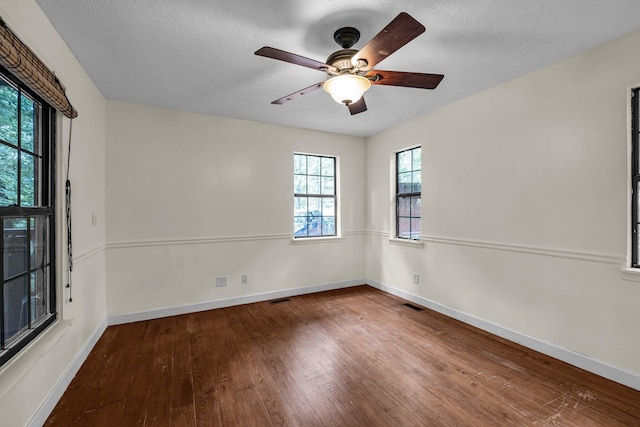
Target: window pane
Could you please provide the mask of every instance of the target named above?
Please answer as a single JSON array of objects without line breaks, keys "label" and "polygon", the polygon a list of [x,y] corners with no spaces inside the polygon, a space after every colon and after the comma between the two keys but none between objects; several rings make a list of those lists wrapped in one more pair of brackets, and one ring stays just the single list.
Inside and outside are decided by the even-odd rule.
[{"label": "window pane", "polygon": [[411,206],[410,199],[409,197],[398,197],[398,215],[407,217],[411,215],[410,206]]},{"label": "window pane", "polygon": [[36,206],[38,202],[38,198],[36,192],[38,181],[37,170],[38,160],[35,156],[23,152],[21,155],[21,166],[20,199],[20,206]]},{"label": "window pane", "polygon": [[0,79],[0,139],[15,145],[18,145],[18,91],[14,88],[6,83],[4,80]]},{"label": "window pane", "polygon": [[421,197],[419,196],[413,196],[415,197],[411,197],[411,216],[414,217],[420,217],[421,215]]},{"label": "window pane", "polygon": [[411,152],[410,150],[408,151],[404,151],[397,154],[397,164],[398,172],[406,172],[411,171],[412,162],[411,157]]},{"label": "window pane", "polygon": [[417,193],[421,191],[421,173],[422,172],[418,171],[412,173],[412,192]]},{"label": "window pane", "polygon": [[322,205],[321,201],[322,199],[318,197],[309,197],[308,200],[308,211],[314,214],[315,215],[320,216],[321,206]]},{"label": "window pane", "polygon": [[47,216],[42,215],[31,219],[31,243],[30,247],[32,256],[30,265],[32,269],[42,268],[48,264],[49,264],[49,255],[47,245],[49,238],[49,222]]},{"label": "window pane", "polygon": [[18,201],[17,195],[18,187],[18,153],[17,149],[1,144],[0,145],[0,206],[6,206],[17,205]]},{"label": "window pane", "polygon": [[315,195],[320,194],[320,177],[318,176],[308,176],[308,186],[307,193],[309,194],[313,194]]},{"label": "window pane", "polygon": [[399,218],[398,219],[398,237],[405,238],[410,238],[411,231],[410,226],[411,228],[411,223],[409,218],[405,218],[401,217]]},{"label": "window pane", "polygon": [[303,155],[296,155],[298,154],[294,155],[294,173],[297,174],[306,174],[307,172],[307,156]]},{"label": "window pane", "polygon": [[320,175],[320,168],[321,162],[319,157],[315,156],[307,156],[307,164],[308,168],[307,173],[310,175]]},{"label": "window pane", "polygon": [[323,176],[329,176],[334,177],[335,175],[335,166],[334,168],[335,161],[333,158],[329,158],[323,157],[321,160],[321,171]]},{"label": "window pane", "polygon": [[34,151],[34,147],[38,146],[34,143],[37,133],[35,128],[37,121],[36,117],[37,111],[37,105],[30,99],[22,94],[21,95],[21,148],[31,151]]},{"label": "window pane", "polygon": [[331,177],[322,177],[322,183],[321,194],[326,195],[331,195],[335,194],[335,178]]},{"label": "window pane", "polygon": [[14,280],[5,283],[3,291],[4,293],[4,324],[5,342],[11,341],[20,332],[28,328],[28,308],[27,304],[28,296],[28,276],[23,276]]},{"label": "window pane", "polygon": [[414,171],[422,169],[421,168],[421,148],[419,147],[412,150],[413,153],[412,158],[412,168]]},{"label": "window pane", "polygon": [[421,234],[421,219],[419,218],[412,218],[411,221],[411,238],[414,239],[419,239]]},{"label": "window pane", "polygon": [[310,236],[316,236],[321,235],[322,230],[321,227],[321,218],[318,216],[313,215],[309,215],[308,217],[307,230],[307,235]]},{"label": "window pane", "polygon": [[297,194],[303,194],[307,193],[307,184],[306,175],[294,175],[294,193]]},{"label": "window pane", "polygon": [[24,273],[28,270],[30,253],[29,252],[29,245],[27,237],[26,221],[17,221],[13,219],[3,219],[3,258],[4,278],[5,280],[16,275]]},{"label": "window pane", "polygon": [[307,197],[295,197],[294,199],[294,203],[295,215],[300,216],[306,216],[308,208],[307,204],[308,202]]},{"label": "window pane", "polygon": [[48,287],[49,279],[48,275],[49,269],[48,267],[45,269],[39,269],[31,274],[31,319],[32,325],[37,323],[45,318],[49,314],[48,305]]},{"label": "window pane", "polygon": [[399,194],[410,193],[412,190],[412,175],[411,171],[406,173],[402,173],[398,175],[398,192]]},{"label": "window pane", "polygon": [[325,235],[335,235],[335,217],[324,217],[323,215],[322,222],[322,234]]},{"label": "window pane", "polygon": [[294,235],[297,236],[306,236],[307,234],[307,217],[305,216],[295,216],[294,219]]},{"label": "window pane", "polygon": [[326,198],[323,200],[322,211],[322,216],[324,217],[335,216],[335,202],[333,198]]}]

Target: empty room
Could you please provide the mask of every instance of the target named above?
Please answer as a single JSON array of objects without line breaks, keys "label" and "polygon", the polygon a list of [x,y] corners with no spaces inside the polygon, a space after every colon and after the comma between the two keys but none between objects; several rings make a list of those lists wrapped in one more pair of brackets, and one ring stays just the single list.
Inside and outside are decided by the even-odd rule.
[{"label": "empty room", "polygon": [[87,426],[640,426],[640,199],[640,3],[629,0],[501,1],[223,0],[0,0],[0,278],[0,423],[1,427]]}]

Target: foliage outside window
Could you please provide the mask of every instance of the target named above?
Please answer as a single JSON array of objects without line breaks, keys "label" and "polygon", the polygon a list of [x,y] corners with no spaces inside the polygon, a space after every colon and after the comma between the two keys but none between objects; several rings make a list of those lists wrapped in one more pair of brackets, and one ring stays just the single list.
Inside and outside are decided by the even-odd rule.
[{"label": "foliage outside window", "polygon": [[295,153],[294,158],[294,237],[298,238],[336,235],[336,157],[302,154]]},{"label": "foliage outside window", "polygon": [[0,292],[0,365],[5,363],[30,341],[55,320],[56,301],[55,288],[54,236],[53,121],[55,113],[51,107],[36,98],[5,70],[0,70],[0,225],[2,229],[0,236],[0,248],[3,261],[0,265],[0,277],[2,285]]},{"label": "foliage outside window", "polygon": [[419,240],[421,236],[421,146],[396,153],[396,238]]}]

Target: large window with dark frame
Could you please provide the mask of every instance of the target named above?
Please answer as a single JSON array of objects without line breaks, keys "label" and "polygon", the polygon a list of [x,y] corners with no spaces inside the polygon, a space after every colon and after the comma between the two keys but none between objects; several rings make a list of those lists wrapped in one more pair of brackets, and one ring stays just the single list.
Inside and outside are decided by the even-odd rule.
[{"label": "large window with dark frame", "polygon": [[2,229],[0,236],[0,248],[3,260],[0,266],[0,277],[2,285],[0,292],[0,365],[4,364],[56,319],[55,253],[54,164],[54,132],[55,110],[27,89],[5,69],[0,68],[0,225]]},{"label": "large window with dark frame", "polygon": [[337,203],[336,192],[336,157],[294,153],[294,237],[298,238],[336,235],[336,207]]},{"label": "large window with dark frame", "polygon": [[419,240],[421,236],[421,147],[416,147],[396,153],[396,237],[404,239]]},{"label": "large window with dark frame", "polygon": [[631,267],[640,268],[640,242],[638,237],[638,233],[640,224],[640,200],[639,196],[640,190],[640,102],[640,88],[635,88],[631,94],[631,127],[632,149],[631,169],[632,209],[632,225],[631,223],[632,234],[631,238],[632,242],[631,248],[632,254]]}]

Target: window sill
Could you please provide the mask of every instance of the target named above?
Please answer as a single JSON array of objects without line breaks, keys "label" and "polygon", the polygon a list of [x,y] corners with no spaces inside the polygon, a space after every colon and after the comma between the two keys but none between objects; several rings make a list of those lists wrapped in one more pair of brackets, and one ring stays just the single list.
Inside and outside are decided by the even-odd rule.
[{"label": "window sill", "polygon": [[621,271],[623,280],[638,282],[640,282],[640,268],[633,268],[625,266],[626,267],[623,267]]},{"label": "window sill", "polygon": [[0,389],[0,400],[17,383],[24,374],[29,372],[36,362],[68,331],[72,323],[71,320],[57,320],[36,338],[18,353],[0,369],[0,382],[4,384]]},{"label": "window sill", "polygon": [[395,238],[389,238],[389,243],[396,245],[397,245],[416,248],[422,248],[424,247],[424,243],[420,240],[405,239]]},{"label": "window sill", "polygon": [[291,239],[291,243],[295,245],[306,244],[330,243],[338,243],[343,240],[341,236],[327,236],[325,237],[315,237],[293,238]]}]

